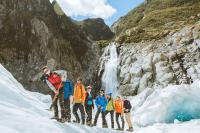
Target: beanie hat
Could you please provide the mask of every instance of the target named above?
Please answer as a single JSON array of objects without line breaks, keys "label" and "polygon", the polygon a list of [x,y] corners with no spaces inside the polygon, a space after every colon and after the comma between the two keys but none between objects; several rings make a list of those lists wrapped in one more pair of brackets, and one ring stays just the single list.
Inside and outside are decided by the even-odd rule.
[{"label": "beanie hat", "polygon": [[88,87],[87,85],[87,89],[91,89],[93,88],[89,85]]}]

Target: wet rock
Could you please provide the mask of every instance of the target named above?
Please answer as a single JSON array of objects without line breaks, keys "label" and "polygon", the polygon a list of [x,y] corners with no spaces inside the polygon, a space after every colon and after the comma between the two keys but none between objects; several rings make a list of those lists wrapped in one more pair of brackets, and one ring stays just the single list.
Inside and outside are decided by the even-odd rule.
[{"label": "wet rock", "polygon": [[152,69],[152,65],[153,53],[152,53],[148,54],[148,55],[144,57],[143,61],[142,68],[144,72],[151,72],[153,68]]},{"label": "wet rock", "polygon": [[142,75],[142,68],[139,64],[135,63],[131,66],[130,71],[130,73],[132,77],[141,77]]},{"label": "wet rock", "polygon": [[149,86],[149,88],[152,84],[151,79],[152,81],[153,76],[152,73],[148,72],[147,73],[143,75],[143,76],[140,80],[139,88],[138,89],[138,93],[140,93]]},{"label": "wet rock", "polygon": [[120,93],[123,95],[127,96],[131,96],[137,94],[137,87],[139,87],[135,84],[127,84],[125,85],[121,85],[119,89]]},{"label": "wet rock", "polygon": [[167,58],[164,54],[160,53],[155,53],[153,57],[153,63],[155,64],[161,61],[163,61],[167,60]]}]

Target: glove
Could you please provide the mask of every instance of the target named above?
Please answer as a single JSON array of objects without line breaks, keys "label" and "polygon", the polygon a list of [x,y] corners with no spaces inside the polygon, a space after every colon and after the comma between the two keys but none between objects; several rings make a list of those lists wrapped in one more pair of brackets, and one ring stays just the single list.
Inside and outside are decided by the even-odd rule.
[{"label": "glove", "polygon": [[47,75],[41,75],[43,76],[39,79],[43,82],[46,83],[46,79],[47,81],[48,79]]}]

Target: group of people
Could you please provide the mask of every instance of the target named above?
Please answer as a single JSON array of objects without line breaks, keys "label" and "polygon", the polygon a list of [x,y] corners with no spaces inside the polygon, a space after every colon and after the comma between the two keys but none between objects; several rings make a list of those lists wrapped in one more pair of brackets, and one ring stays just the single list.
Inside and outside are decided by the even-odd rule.
[{"label": "group of people", "polygon": [[[129,131],[133,131],[133,129],[131,121],[131,114],[130,112],[132,107],[129,100],[127,100],[127,97],[123,97],[123,99],[119,96],[118,95],[115,101],[112,97],[112,93],[106,94],[104,89],[100,89],[100,93],[95,99],[93,96],[91,92],[93,87],[89,86],[88,86],[86,91],[81,78],[77,78],[77,82],[73,87],[73,85],[70,80],[66,79],[66,77],[63,77],[56,73],[51,71],[48,66],[44,66],[42,69],[43,73],[41,80],[48,85],[49,88],[51,89],[52,105],[51,107],[54,109],[54,117],[51,119],[56,119],[62,122],[71,122],[71,111],[70,107],[72,103],[73,105],[73,109],[72,111],[75,117],[74,123],[80,123],[80,121],[83,125],[87,124],[89,126],[96,126],[98,119],[98,118],[101,113],[102,119],[102,127],[104,128],[108,128],[106,117],[107,114],[110,114],[111,124],[111,128],[114,129],[114,113],[117,126],[117,130],[124,130],[124,126],[125,124],[124,119],[124,115],[127,122],[129,129],[126,130]],[[92,114],[95,107],[96,104],[96,114],[94,120],[93,122],[92,120]],[[59,116],[58,105],[60,105],[61,117],[59,120]],[[120,117],[121,119],[121,124],[120,126],[119,119]],[[80,116],[82,117],[79,117],[78,110],[80,111]]]}]

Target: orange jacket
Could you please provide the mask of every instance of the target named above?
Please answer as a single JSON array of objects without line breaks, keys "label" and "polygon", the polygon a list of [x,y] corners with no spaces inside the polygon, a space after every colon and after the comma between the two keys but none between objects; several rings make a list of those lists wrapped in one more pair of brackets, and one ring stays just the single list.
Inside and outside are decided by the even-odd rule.
[{"label": "orange jacket", "polygon": [[74,102],[77,103],[84,103],[85,99],[85,93],[86,95],[85,90],[85,88],[83,84],[76,84],[74,88]]},{"label": "orange jacket", "polygon": [[115,104],[115,109],[116,113],[123,113],[123,101],[121,100],[116,100],[114,106]]}]

